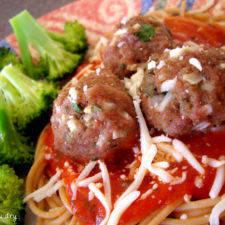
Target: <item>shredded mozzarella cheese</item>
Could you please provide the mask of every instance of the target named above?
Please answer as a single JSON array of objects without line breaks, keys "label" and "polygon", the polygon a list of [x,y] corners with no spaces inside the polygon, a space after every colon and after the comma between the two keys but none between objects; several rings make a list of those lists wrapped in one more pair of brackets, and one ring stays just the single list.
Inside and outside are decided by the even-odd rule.
[{"label": "shredded mozzarella cheese", "polygon": [[79,182],[87,177],[93,169],[97,163],[97,161],[92,161],[88,163],[82,171],[76,180],[76,183],[74,184],[73,191],[72,200],[75,200],[76,198],[77,189],[77,185]]},{"label": "shredded mozzarella cheese", "polygon": [[107,199],[109,207],[110,211],[112,207],[111,194],[111,187],[109,175],[107,168],[104,162],[102,162],[99,160],[98,162],[101,170],[104,186],[105,195]]},{"label": "shredded mozzarella cheese", "polygon": [[183,155],[183,156],[193,168],[197,170],[200,174],[204,174],[204,169],[196,159],[186,146],[185,144],[180,141],[176,139],[174,139],[173,142],[172,141],[175,150]]},{"label": "shredded mozzarella cheese", "polygon": [[152,138],[153,143],[167,142],[171,142],[171,138],[168,137],[164,135],[159,135],[161,136],[156,136]]},{"label": "shredded mozzarella cheese", "polygon": [[189,63],[195,67],[200,71],[202,71],[202,67],[200,61],[198,59],[194,58],[190,58],[189,61]]},{"label": "shredded mozzarella cheese", "polygon": [[110,212],[110,208],[107,200],[102,192],[98,189],[94,183],[90,183],[88,187],[89,187],[90,191],[92,191],[96,197],[101,203],[104,206],[106,213],[104,220],[100,223],[100,225],[104,225],[107,224],[108,218],[109,220]]},{"label": "shredded mozzarella cheese", "polygon": [[43,186],[37,190],[31,193],[25,197],[23,201],[24,203],[33,198],[36,202],[39,202],[45,198],[50,197],[61,187],[64,185],[63,181],[59,180],[59,179],[61,175],[62,171],[57,168],[57,170],[56,174],[52,177],[51,178],[48,183]]},{"label": "shredded mozzarella cheese", "polygon": [[209,193],[210,198],[216,198],[219,194],[224,184],[225,178],[225,165],[222,166],[217,168],[216,176],[215,177],[214,182]]},{"label": "shredded mozzarella cheese", "polygon": [[132,203],[139,197],[140,193],[139,191],[134,191],[129,194],[116,206],[112,212],[108,222],[107,225],[117,225],[121,216]]},{"label": "shredded mozzarella cheese", "polygon": [[169,80],[164,81],[161,86],[161,92],[163,92],[170,91],[174,89],[177,81],[177,77],[174,78]]},{"label": "shredded mozzarella cheese", "polygon": [[98,180],[102,178],[102,173],[100,172],[91,177],[89,177],[78,182],[78,186],[81,187],[86,187],[91,183],[97,182]]},{"label": "shredded mozzarella cheese", "polygon": [[160,112],[164,111],[164,110],[169,103],[173,98],[173,96],[171,92],[168,92],[166,95],[156,108],[157,111]]}]

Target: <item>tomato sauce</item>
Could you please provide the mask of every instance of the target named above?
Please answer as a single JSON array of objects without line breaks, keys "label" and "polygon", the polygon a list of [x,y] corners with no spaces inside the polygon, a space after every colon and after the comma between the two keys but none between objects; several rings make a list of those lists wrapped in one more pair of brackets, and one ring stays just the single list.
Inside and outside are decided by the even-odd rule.
[{"label": "tomato sauce", "polygon": [[[175,177],[182,177],[182,172],[186,172],[186,179],[181,183],[172,185],[161,181],[156,177],[151,176],[147,174],[138,190],[141,192],[140,197],[134,202],[132,204],[121,217],[119,224],[125,224],[139,220],[160,207],[170,204],[177,200],[182,198],[186,194],[191,195],[195,199],[200,199],[209,197],[209,193],[215,176],[216,169],[205,165],[203,165],[205,172],[203,176],[200,176],[198,172],[192,168],[185,159],[181,163],[173,162],[168,169],[176,171],[172,175]],[[96,197],[89,201],[89,189],[85,187],[79,187],[77,191],[77,196],[75,202],[72,198],[73,193],[71,187],[72,182],[78,177],[84,166],[77,163],[71,158],[66,156],[53,148],[53,135],[50,127],[45,131],[44,140],[45,144],[47,147],[46,154],[50,154],[51,158],[47,160],[49,170],[54,174],[57,167],[62,169],[62,179],[64,180],[73,211],[74,214],[82,224],[99,224],[104,218],[105,214],[105,210]],[[225,129],[207,134],[196,135],[182,140],[188,145],[190,150],[200,162],[203,155],[217,159],[225,153],[225,146],[223,142],[225,135]],[[128,159],[127,162],[112,165],[108,162],[107,167],[109,171],[112,193],[112,201],[114,204],[116,200],[127,188],[131,184],[132,180],[127,179],[123,180],[121,175],[128,177],[129,171],[126,165],[130,164],[132,159]],[[200,178],[202,183],[202,187],[196,187],[195,183],[196,177]],[[150,189],[152,189],[152,193],[145,198],[141,199],[142,194],[143,194]],[[89,176],[92,176],[100,171],[97,165]],[[70,169],[64,165],[66,161],[71,165]],[[224,186],[220,194],[225,192]],[[118,167],[117,171],[115,165],[119,166]],[[104,193],[103,187],[101,190]]]},{"label": "tomato sauce", "polygon": [[170,17],[165,18],[164,22],[166,27],[170,29],[171,33],[173,34],[172,38],[183,42],[188,41],[192,41],[198,44],[207,44],[211,45],[215,47],[220,47],[224,45],[225,45],[225,28],[217,24],[212,24],[188,18],[180,17],[176,16],[172,16]]}]

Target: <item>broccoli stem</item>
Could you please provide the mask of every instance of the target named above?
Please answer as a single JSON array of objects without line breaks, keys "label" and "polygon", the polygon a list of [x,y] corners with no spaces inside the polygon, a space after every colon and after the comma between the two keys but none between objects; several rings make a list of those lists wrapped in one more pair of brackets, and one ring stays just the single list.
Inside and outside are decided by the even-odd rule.
[{"label": "broccoli stem", "polygon": [[40,58],[38,62],[42,62],[42,66],[47,67],[48,73],[47,78],[51,80],[62,78],[66,74],[72,72],[75,67],[77,66],[81,59],[81,55],[71,53],[65,49],[62,43],[55,41],[49,36],[47,32],[27,11],[23,11],[15,17],[9,20],[13,28],[19,43],[22,59],[25,66],[27,70],[28,74],[34,73],[35,67],[32,61],[32,57],[29,50],[29,44],[33,45],[39,53]]}]

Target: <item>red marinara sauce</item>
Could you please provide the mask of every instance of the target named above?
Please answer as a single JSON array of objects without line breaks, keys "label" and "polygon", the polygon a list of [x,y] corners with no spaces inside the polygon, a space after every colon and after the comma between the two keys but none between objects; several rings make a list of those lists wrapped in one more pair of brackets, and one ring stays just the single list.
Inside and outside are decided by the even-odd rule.
[{"label": "red marinara sauce", "polygon": [[192,41],[199,44],[209,44],[215,47],[220,47],[224,45],[225,45],[225,28],[217,24],[213,23],[209,23],[189,18],[182,17],[176,16],[170,16],[172,17],[167,17],[164,19],[164,23],[166,27],[170,30],[173,36],[171,37],[174,39],[179,40],[183,42],[188,41]]},{"label": "red marinara sauce", "polygon": [[[175,184],[164,183],[156,177],[147,174],[138,190],[142,193],[136,201],[134,201],[121,217],[119,224],[127,224],[141,219],[160,207],[170,204],[177,200],[181,199],[186,194],[191,195],[195,199],[201,199],[209,197],[209,192],[212,186],[215,176],[216,169],[203,164],[205,172],[201,177],[198,172],[192,168],[186,160],[184,160],[180,163],[174,162],[170,164],[170,171],[174,170],[172,175],[175,177],[182,177],[182,173],[186,173],[186,177],[183,182]],[[82,224],[91,224],[89,225],[99,224],[105,218],[105,210],[100,201],[95,197],[91,200],[89,200],[89,191],[88,187],[79,187],[77,191],[76,200],[72,200],[73,192],[71,186],[72,182],[78,177],[84,166],[77,163],[71,158],[66,156],[53,148],[53,135],[50,127],[45,132],[43,140],[47,147],[46,154],[48,154],[47,160],[49,172],[55,173],[56,168],[62,169],[62,178],[65,183],[72,209],[74,214]],[[225,129],[213,132],[210,133],[198,135],[183,139],[182,141],[188,145],[191,151],[200,163],[203,155],[217,159],[225,153],[225,147],[224,143],[225,133]],[[129,156],[126,162],[119,161],[113,164],[109,163],[106,163],[109,172],[111,185],[112,197],[112,203],[115,203],[116,199],[123,193],[133,180],[129,180],[129,170],[127,167],[135,158]],[[100,172],[98,165],[96,165],[90,176]],[[150,188],[153,191],[143,199],[142,194],[146,193]],[[196,179],[200,179],[202,184],[200,187],[196,187]],[[225,187],[223,187],[220,194],[225,193]],[[104,193],[103,186],[100,190]],[[101,178],[98,182],[102,183]],[[123,178],[127,176],[127,180]]]}]

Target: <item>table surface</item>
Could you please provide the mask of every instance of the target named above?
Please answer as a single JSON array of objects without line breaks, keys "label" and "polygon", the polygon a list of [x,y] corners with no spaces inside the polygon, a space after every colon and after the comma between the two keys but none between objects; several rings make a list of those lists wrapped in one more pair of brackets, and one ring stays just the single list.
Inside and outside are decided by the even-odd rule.
[{"label": "table surface", "polygon": [[0,0],[1,1],[0,6],[0,40],[4,39],[6,37],[10,34],[12,33],[12,29],[10,25],[8,20],[15,15],[25,9],[26,9],[36,18],[37,18],[53,10],[70,3],[74,1],[75,0]]}]

